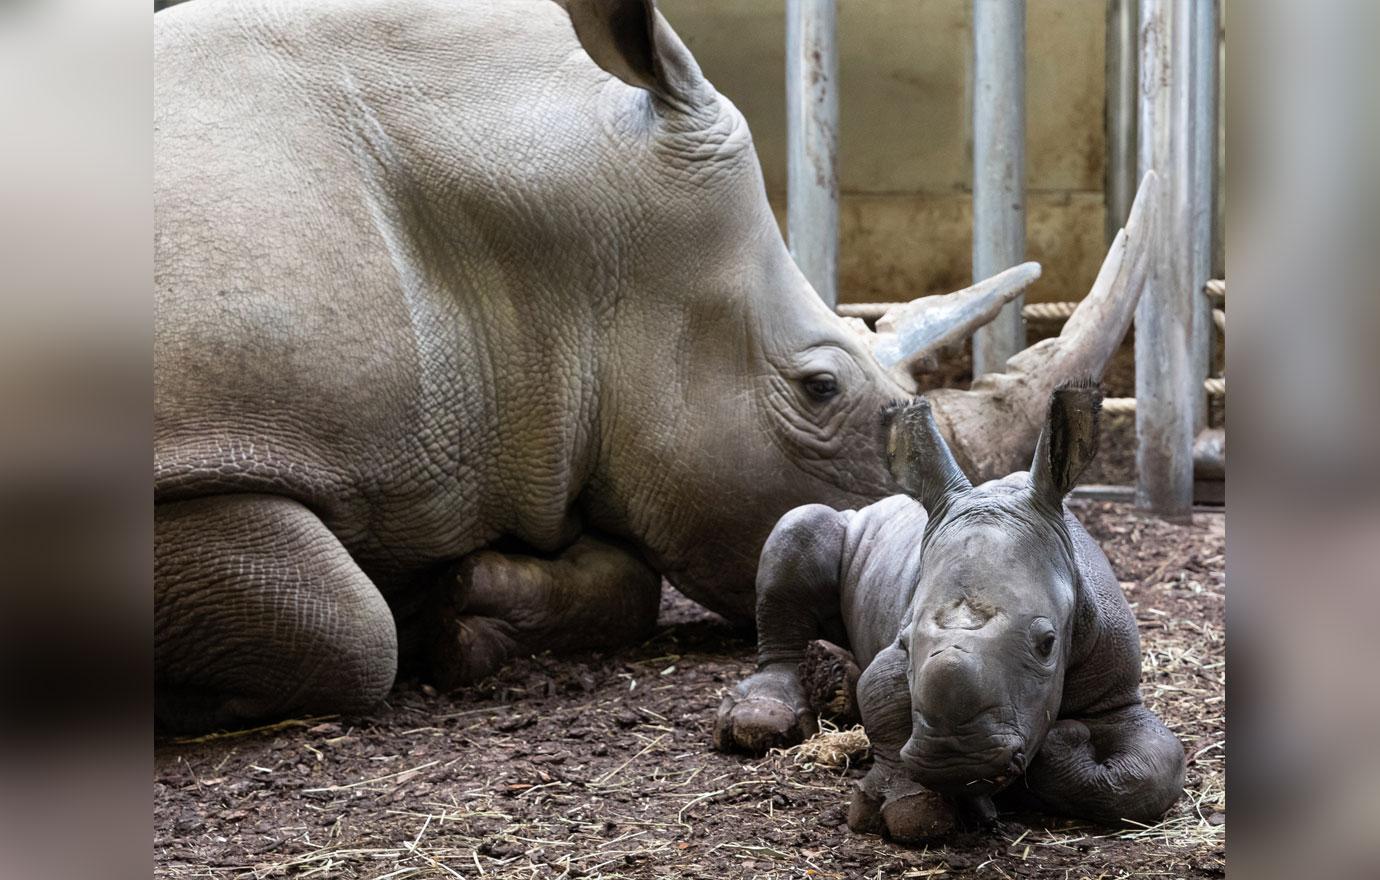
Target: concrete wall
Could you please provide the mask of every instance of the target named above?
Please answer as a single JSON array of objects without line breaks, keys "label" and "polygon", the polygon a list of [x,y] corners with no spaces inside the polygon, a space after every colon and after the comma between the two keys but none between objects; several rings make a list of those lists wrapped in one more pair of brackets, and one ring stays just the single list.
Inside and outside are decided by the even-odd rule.
[{"label": "concrete wall", "polygon": [[[968,0],[838,0],[840,53],[841,301],[893,300],[961,288],[970,282],[971,238],[970,12]],[[1027,93],[1028,255],[1044,264],[1044,274],[1028,297],[1031,301],[1078,299],[1089,289],[1105,251],[1103,223],[1105,3],[1100,0],[1029,0],[1027,15]],[[743,111],[751,126],[771,199],[785,225],[784,0],[659,0],[660,8],[697,57],[710,80]]]}]

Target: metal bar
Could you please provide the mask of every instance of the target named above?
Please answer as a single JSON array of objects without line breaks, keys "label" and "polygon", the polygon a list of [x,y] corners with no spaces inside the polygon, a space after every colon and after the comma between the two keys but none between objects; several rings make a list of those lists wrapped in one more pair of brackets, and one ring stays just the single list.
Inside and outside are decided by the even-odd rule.
[{"label": "metal bar", "polygon": [[[1025,0],[973,0],[973,280],[978,282],[1022,262],[1025,257]],[[1022,297],[1010,303],[993,322],[979,330],[973,337],[974,375],[1005,370],[1006,361],[1023,348]]]},{"label": "metal bar", "polygon": [[[1218,25],[1216,0],[1196,0],[1191,6],[1191,65],[1192,84],[1190,132],[1193,173],[1189,194],[1192,229],[1191,291],[1202,291],[1210,279],[1213,259],[1213,212],[1215,199],[1217,143],[1217,41]],[[1204,296],[1192,296],[1193,321],[1192,340],[1193,374],[1199,381],[1208,377],[1212,363],[1213,341],[1211,303]],[[1207,400],[1200,392],[1193,398],[1195,434],[1204,430],[1207,420]]]},{"label": "metal bar", "polygon": [[838,115],[836,0],[788,0],[786,14],[787,188],[787,233],[790,250],[799,268],[828,306],[837,304],[838,226],[837,123]]},{"label": "metal bar", "polygon": [[1168,519],[1191,518],[1193,495],[1193,446],[1196,416],[1194,401],[1201,397],[1201,377],[1196,378],[1193,339],[1196,306],[1205,298],[1191,285],[1192,220],[1190,195],[1193,181],[1190,128],[1192,117],[1190,0],[1141,0],[1139,159],[1142,173],[1152,167],[1164,178],[1150,270],[1135,319],[1138,505]]},{"label": "metal bar", "polygon": [[1226,148],[1225,125],[1226,117],[1225,34],[1227,26],[1227,3],[1221,2],[1216,4],[1218,32],[1214,38],[1213,59],[1216,75],[1216,117],[1212,122],[1217,135],[1214,169],[1216,173],[1213,198],[1213,244],[1212,273],[1218,277],[1225,275],[1225,218],[1226,196],[1225,188],[1226,170]]},{"label": "metal bar", "polygon": [[1105,130],[1106,152],[1105,181],[1105,238],[1109,245],[1126,222],[1139,180],[1137,172],[1138,18],[1138,0],[1108,0],[1105,47]]}]

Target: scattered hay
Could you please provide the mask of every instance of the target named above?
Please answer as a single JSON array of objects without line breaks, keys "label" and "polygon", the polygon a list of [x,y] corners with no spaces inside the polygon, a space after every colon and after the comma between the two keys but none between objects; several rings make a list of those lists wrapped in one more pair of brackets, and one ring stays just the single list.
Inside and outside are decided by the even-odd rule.
[{"label": "scattered hay", "polygon": [[331,714],[289,719],[250,728],[216,731],[205,735],[176,737],[169,741],[175,744],[182,745],[209,743],[220,740],[252,736],[302,727],[310,727],[321,722],[336,719],[338,715]]},{"label": "scattered hay", "polygon": [[862,725],[856,725],[842,730],[828,720],[822,719],[820,731],[809,739],[791,748],[774,750],[777,754],[791,758],[795,765],[808,767],[818,766],[836,769],[846,769],[856,761],[864,757],[870,747],[870,742]]}]

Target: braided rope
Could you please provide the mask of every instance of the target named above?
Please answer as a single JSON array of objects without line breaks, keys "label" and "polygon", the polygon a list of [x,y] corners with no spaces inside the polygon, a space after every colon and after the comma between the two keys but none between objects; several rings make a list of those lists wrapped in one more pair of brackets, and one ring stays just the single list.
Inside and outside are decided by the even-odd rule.
[{"label": "braided rope", "polygon": [[[1075,312],[1078,302],[1049,302],[1027,304],[1022,307],[1022,318],[1031,321],[1051,321],[1066,320]],[[875,321],[891,310],[906,303],[845,303],[837,305],[836,312],[843,317],[855,317],[867,321]]]},{"label": "braided rope", "polygon": [[[1130,415],[1136,412],[1136,398],[1130,398],[1105,398],[1102,402],[1102,413],[1109,415]],[[1204,389],[1209,396],[1216,397],[1224,397],[1226,393],[1226,381],[1224,377],[1212,377],[1205,380]]]},{"label": "braided rope", "polygon": [[1065,302],[1055,302],[1035,303],[1024,305],[1022,309],[1022,318],[1033,321],[1058,321],[1067,320],[1074,312],[1078,306],[1077,302],[1063,301]]},{"label": "braided rope", "polygon": [[1135,398],[1103,398],[1101,410],[1104,414],[1111,415],[1127,415],[1134,414],[1136,407],[1136,403]]},{"label": "braided rope", "polygon": [[[1067,320],[1078,306],[1078,302],[1071,301],[1027,303],[1022,308],[1022,317],[1029,321],[1052,321]],[[845,303],[837,305],[837,313],[844,317],[856,317],[866,321],[875,321],[891,310],[905,304],[896,302],[875,303]],[[1204,293],[1215,300],[1225,302],[1225,279],[1212,279],[1205,284]],[[1225,333],[1225,312],[1221,309],[1215,309],[1213,315],[1216,326]]]}]

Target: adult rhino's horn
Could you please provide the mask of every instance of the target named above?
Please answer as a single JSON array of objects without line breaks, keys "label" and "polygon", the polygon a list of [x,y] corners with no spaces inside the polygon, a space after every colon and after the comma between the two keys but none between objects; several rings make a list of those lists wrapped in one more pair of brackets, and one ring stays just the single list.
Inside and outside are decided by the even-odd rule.
[{"label": "adult rhino's horn", "polygon": [[1063,382],[1089,377],[1097,381],[1128,330],[1149,271],[1158,186],[1157,176],[1152,170],[1144,176],[1125,227],[1114,239],[1091,291],[1079,305],[1057,338],[1043,340],[1008,359],[1005,372],[985,374],[974,381],[969,390],[939,389],[928,393],[934,416],[956,459],[975,483],[1027,468],[1036,444],[1051,392]]},{"label": "adult rhino's horn", "polygon": [[884,368],[893,370],[934,361],[938,352],[971,336],[977,329],[993,320],[1005,305],[1017,297],[1041,275],[1040,263],[1026,262],[960,291],[944,295],[923,297],[894,307],[877,320],[873,348],[874,355]]}]

